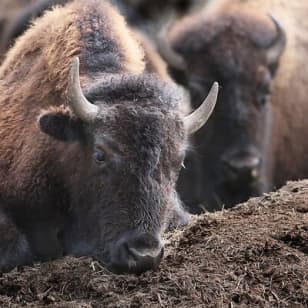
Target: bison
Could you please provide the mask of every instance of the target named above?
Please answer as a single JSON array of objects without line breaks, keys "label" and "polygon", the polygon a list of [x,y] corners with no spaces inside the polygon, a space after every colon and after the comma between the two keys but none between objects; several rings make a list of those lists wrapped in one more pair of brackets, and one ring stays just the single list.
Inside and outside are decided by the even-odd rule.
[{"label": "bison", "polygon": [[[175,77],[187,86],[191,94],[193,107],[196,107],[213,80],[218,80],[221,86],[220,96],[214,113],[207,125],[195,135],[193,150],[180,177],[180,189],[184,187],[183,194],[183,201],[188,203],[194,211],[200,212],[199,203],[211,210],[215,210],[233,205],[281,186],[288,180],[297,180],[308,176],[308,123],[305,118],[308,111],[308,101],[306,91],[308,84],[308,74],[305,63],[308,56],[308,22],[306,17],[308,6],[307,1],[263,1],[253,0],[247,1],[233,0],[227,1],[217,0],[211,2],[203,12],[188,17],[178,22],[169,30],[169,47],[162,51],[170,64],[170,71]],[[194,180],[197,185],[189,186]]]},{"label": "bison", "polygon": [[36,21],[33,27],[20,37],[8,54],[0,69],[0,265],[2,271],[35,261],[43,261],[67,255],[81,256],[88,255],[96,257],[110,270],[117,273],[137,273],[157,267],[163,255],[163,243],[161,237],[172,216],[185,219],[175,187],[178,174],[184,159],[187,137],[203,126],[213,110],[219,89],[216,82],[204,103],[190,115],[184,117],[180,109],[186,98],[181,89],[170,81],[163,81],[159,75],[149,73],[145,68],[142,50],[127,27],[123,18],[109,2],[96,0],[77,0],[63,7],[55,8]]}]

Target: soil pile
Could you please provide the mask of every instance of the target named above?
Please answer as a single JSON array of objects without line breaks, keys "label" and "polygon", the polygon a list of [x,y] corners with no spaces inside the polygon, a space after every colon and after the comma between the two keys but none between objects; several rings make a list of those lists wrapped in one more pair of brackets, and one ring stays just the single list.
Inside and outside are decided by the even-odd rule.
[{"label": "soil pile", "polygon": [[205,214],[193,220],[190,225],[180,231],[167,235],[167,247],[164,260],[158,272],[148,272],[139,276],[117,276],[109,273],[97,262],[89,258],[67,258],[56,261],[18,269],[0,276],[0,307],[7,307],[127,307],[308,307],[308,181],[290,183],[277,192],[253,199],[230,210],[214,214]]}]

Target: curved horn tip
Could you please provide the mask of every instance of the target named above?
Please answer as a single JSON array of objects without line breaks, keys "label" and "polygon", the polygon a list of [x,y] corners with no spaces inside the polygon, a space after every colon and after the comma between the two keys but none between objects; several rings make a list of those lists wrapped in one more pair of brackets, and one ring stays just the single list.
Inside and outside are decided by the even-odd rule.
[{"label": "curved horn tip", "polygon": [[156,42],[158,50],[158,52],[168,65],[174,69],[181,71],[185,71],[187,68],[186,62],[183,56],[178,53],[174,50],[170,44],[170,43],[167,38],[168,36],[168,30],[170,29],[171,25],[171,18],[169,22],[169,23],[162,28],[158,33],[156,37]]},{"label": "curved horn tip", "polygon": [[185,117],[184,122],[185,127],[188,134],[192,134],[194,133],[204,126],[212,114],[216,104],[219,90],[219,86],[218,82],[214,82],[208,95],[202,104],[191,114]]},{"label": "curved horn tip", "polygon": [[75,57],[74,57],[72,61],[72,65],[77,65],[79,68],[80,62],[79,57],[77,56]]},{"label": "curved horn tip", "polygon": [[269,47],[268,60],[268,62],[272,62],[277,60],[282,53],[286,46],[287,39],[287,35],[285,30],[281,24],[276,17],[275,18],[272,14],[268,13],[268,16],[274,24],[276,29],[277,35],[273,42],[272,41],[272,46]]},{"label": "curved horn tip", "polygon": [[99,109],[96,105],[94,105],[86,99],[82,91],[80,83],[79,72],[79,66],[80,64],[79,57],[75,57],[72,61],[71,67],[69,75],[68,86],[68,93],[67,91],[68,98],[68,102],[71,108],[76,115],[81,119],[87,122],[94,120],[98,113]]},{"label": "curved horn tip", "polygon": [[219,84],[216,80],[213,84],[211,89],[210,92],[214,91],[216,93],[218,93],[214,95],[218,95],[219,88]]},{"label": "curved horn tip", "polygon": [[70,74],[70,78],[75,79],[76,76],[79,76],[79,71],[80,61],[78,56],[77,56],[75,57],[74,57],[71,63]]},{"label": "curved horn tip", "polygon": [[280,22],[275,16],[270,13],[268,13],[269,18],[271,19],[275,26],[277,30],[279,38],[280,37],[284,37],[282,38],[286,39],[286,33],[283,27]]}]

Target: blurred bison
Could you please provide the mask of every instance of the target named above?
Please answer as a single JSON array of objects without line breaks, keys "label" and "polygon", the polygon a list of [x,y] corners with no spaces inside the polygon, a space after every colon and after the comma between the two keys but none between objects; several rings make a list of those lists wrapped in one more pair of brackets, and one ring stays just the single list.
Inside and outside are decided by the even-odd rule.
[{"label": "blurred bison", "polygon": [[3,52],[1,47],[2,41],[2,39],[7,28],[10,22],[15,19],[16,16],[19,11],[30,4],[32,0],[4,0],[0,1],[0,63],[3,57]]},{"label": "blurred bison", "polygon": [[[111,0],[109,1],[118,7],[131,25],[148,33],[156,33],[157,29],[172,16],[181,16],[199,4],[203,0],[171,0],[163,1],[159,0],[151,1],[120,0]],[[57,5],[64,5],[72,0],[6,0],[0,3],[0,54],[4,54],[18,36],[20,36],[30,26],[32,21],[43,14],[45,10],[47,10]]]},{"label": "blurred bison", "polygon": [[[200,101],[214,79],[221,83],[221,93],[213,116],[204,128],[197,133],[195,140],[195,153],[188,157],[187,166],[180,178],[179,186],[183,193],[183,198],[196,212],[201,210],[196,206],[202,202],[209,210],[220,209],[223,205],[230,206],[280,186],[286,181],[308,177],[308,122],[305,117],[308,112],[308,101],[306,91],[308,84],[308,72],[306,68],[306,60],[308,56],[308,22],[306,16],[308,12],[308,3],[304,1],[222,1],[218,0],[212,2],[204,12],[187,18],[177,23],[170,32],[171,49],[162,50],[171,65],[171,70],[177,79],[186,84],[190,91],[194,108]],[[275,18],[281,21],[280,25]]]},{"label": "blurred bison", "polygon": [[184,15],[202,5],[203,5],[206,0],[113,0],[114,3],[119,6],[120,10],[127,18],[129,23],[137,28],[142,29],[153,37],[157,30],[166,22],[171,18],[176,18]]},{"label": "blurred bison", "polygon": [[[3,57],[9,48],[13,45],[14,41],[28,29],[36,18],[41,16],[45,11],[50,9],[55,6],[64,5],[72,0],[23,0],[25,1],[17,0],[12,1],[7,1],[3,3],[0,3],[3,12],[0,16],[0,62]],[[158,53],[156,52],[154,44],[146,35],[135,28],[133,32],[135,37],[144,49],[147,68],[147,71],[159,73],[164,80],[169,79],[169,77],[166,64],[160,57]],[[134,7],[134,3],[131,3],[132,7],[123,11],[126,15],[130,15],[132,11],[138,10],[138,8]],[[122,0],[120,1],[115,1],[120,8],[121,6]]]},{"label": "blurred bison", "polygon": [[203,126],[213,109],[217,97],[218,85],[214,86],[204,104],[189,116],[183,117],[179,109],[184,100],[182,91],[172,83],[161,81],[156,75],[146,73],[142,51],[127,28],[123,19],[108,2],[96,0],[86,1],[80,0],[49,12],[21,37],[9,52],[0,70],[0,202],[0,270],[7,270],[17,265],[55,258],[67,254],[97,256],[111,271],[136,273],[157,267],[163,254],[162,234],[172,216],[177,215],[184,219],[175,188],[175,184],[184,158],[187,136]]},{"label": "blurred bison", "polygon": [[55,5],[65,4],[71,0],[11,0],[5,2],[2,4],[3,8],[2,19],[0,14],[0,56],[5,54],[5,53],[13,43],[15,39],[26,31],[29,27],[32,21],[36,18],[42,15],[44,11],[50,8]]}]

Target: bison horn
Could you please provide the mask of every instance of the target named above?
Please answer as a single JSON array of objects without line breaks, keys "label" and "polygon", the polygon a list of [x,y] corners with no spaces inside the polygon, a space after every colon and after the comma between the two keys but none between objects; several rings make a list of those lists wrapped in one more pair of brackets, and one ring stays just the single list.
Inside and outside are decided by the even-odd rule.
[{"label": "bison horn", "polygon": [[89,102],[85,97],[82,91],[80,83],[79,72],[79,59],[77,56],[73,61],[71,66],[68,83],[68,90],[67,92],[69,105],[77,117],[86,122],[90,122],[94,120],[97,116],[99,109],[97,106]]},{"label": "bison horn", "polygon": [[267,55],[268,63],[272,63],[276,62],[284,50],[286,45],[286,35],[285,31],[281,25],[276,18],[269,14],[269,16],[273,22],[275,26],[277,33],[277,35],[272,44],[269,48]]},{"label": "bison horn", "polygon": [[170,44],[167,39],[167,31],[169,27],[167,24],[160,32],[157,37],[157,47],[158,51],[162,57],[167,63],[170,67],[180,71],[185,71],[186,69],[186,63],[183,57],[179,54],[175,52]]},{"label": "bison horn", "polygon": [[219,86],[217,82],[215,82],[212,87],[207,97],[199,108],[197,109],[191,114],[185,117],[184,122],[185,128],[188,133],[188,134],[192,134],[199,130],[207,121],[212,113],[216,104],[218,94]]}]

